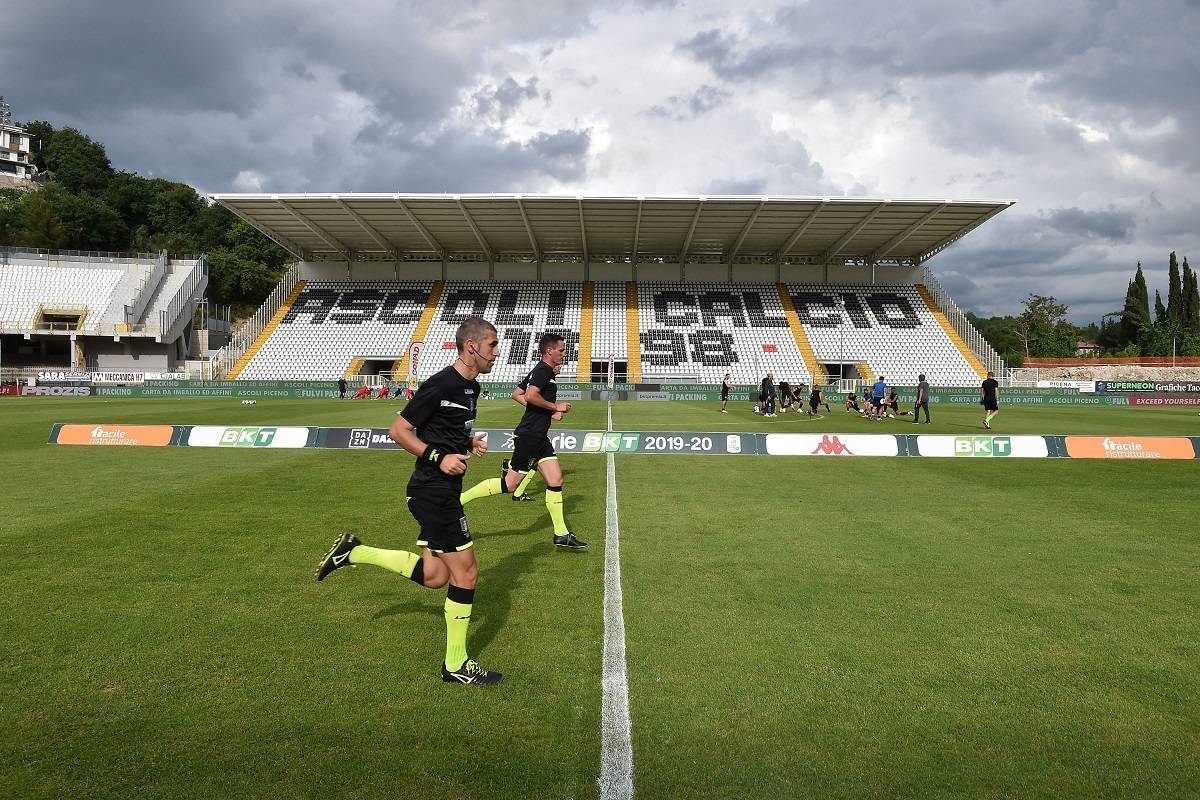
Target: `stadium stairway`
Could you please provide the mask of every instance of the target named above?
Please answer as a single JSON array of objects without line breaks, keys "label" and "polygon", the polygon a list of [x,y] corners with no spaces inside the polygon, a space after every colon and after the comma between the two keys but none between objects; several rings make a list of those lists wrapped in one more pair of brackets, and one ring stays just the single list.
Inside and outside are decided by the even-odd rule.
[{"label": "stadium stairway", "polygon": [[788,289],[785,284],[777,284],[777,290],[791,331],[813,384],[822,386],[828,382],[828,377],[818,361],[797,314]]},{"label": "stadium stairway", "polygon": [[424,342],[435,314],[439,306],[444,289],[445,283],[439,280],[434,283],[431,289],[429,298],[410,342],[398,364],[393,365],[393,378],[397,380],[407,380],[409,372],[409,364],[411,352],[411,346],[413,342]]},{"label": "stadium stairway", "polygon": [[254,356],[259,351],[282,321],[305,288],[306,282],[300,279],[279,308],[255,340],[247,349],[235,364],[226,377],[227,380],[233,380],[237,378]]},{"label": "stadium stairway", "polygon": [[346,369],[343,377],[347,379],[357,377],[365,364],[365,360],[360,358],[354,358],[350,363]]},{"label": "stadium stairway", "polygon": [[924,284],[918,284],[914,287],[944,332],[970,366],[978,375],[981,379],[985,377],[987,370],[973,351],[969,348],[941,310],[932,294]]},{"label": "stadium stairway", "polygon": [[583,283],[580,332],[576,380],[580,382],[591,382],[591,377],[594,301],[594,282],[588,281]]},{"label": "stadium stairway", "polygon": [[636,283],[629,281],[626,285],[626,317],[627,349],[627,382],[636,384],[641,383],[642,373],[640,356],[641,350],[640,338],[638,288]]},{"label": "stadium stairway", "polygon": [[861,381],[865,384],[872,385],[876,382],[876,374],[867,362],[859,362],[856,365]]}]

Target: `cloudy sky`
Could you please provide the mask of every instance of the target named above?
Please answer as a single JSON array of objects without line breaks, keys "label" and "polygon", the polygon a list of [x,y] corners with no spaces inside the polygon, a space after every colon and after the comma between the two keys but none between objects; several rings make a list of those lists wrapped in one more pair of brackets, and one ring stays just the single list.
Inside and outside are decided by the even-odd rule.
[{"label": "cloudy sky", "polygon": [[76,126],[105,143],[115,167],[189,182],[203,191],[341,191],[751,194],[1017,200],[1018,204],[930,263],[962,306],[986,314],[1015,312],[1029,292],[1058,296],[1081,323],[1120,307],[1134,264],[1142,260],[1152,289],[1165,289],[1168,251],[1200,259],[1200,0],[980,0],[881,2],[807,2],[486,0],[427,2],[260,0],[55,2],[9,3],[0,55],[0,89],[18,119]]}]

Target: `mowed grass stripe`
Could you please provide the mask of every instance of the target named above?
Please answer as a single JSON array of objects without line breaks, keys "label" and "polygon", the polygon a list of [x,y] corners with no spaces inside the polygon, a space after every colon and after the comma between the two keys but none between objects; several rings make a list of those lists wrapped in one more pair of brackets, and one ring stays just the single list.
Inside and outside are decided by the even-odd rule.
[{"label": "mowed grass stripe", "polygon": [[[44,444],[51,421],[216,424],[312,424],[386,427],[402,404],[268,399],[246,408],[236,399],[37,400],[0,400],[0,543],[6,544],[7,588],[0,596],[0,727],[0,796],[150,798],[231,796],[596,797],[600,739],[603,566],[598,553],[554,553],[544,505],[491,499],[468,508],[482,566],[471,653],[507,675],[499,693],[446,692],[435,677],[443,643],[442,598],[381,570],[344,570],[319,586],[310,579],[315,560],[341,528],[384,546],[411,547],[415,530],[402,505],[411,459],[386,452],[249,452],[51,447]],[[620,456],[622,575],[639,796],[708,797],[756,792],[827,797],[1179,797],[1200,783],[1196,623],[1200,562],[1193,526],[1196,464],[905,459],[727,458]],[[1002,412],[996,433],[1197,434],[1194,411],[1179,409],[1012,408]],[[742,430],[821,430],[709,404],[615,403],[616,429],[706,431],[717,418]],[[605,459],[566,455],[568,524],[591,542],[604,524]],[[934,426],[863,422],[833,414],[826,431],[976,433],[977,409],[934,409]],[[482,405],[481,426],[513,425],[521,409],[505,398]],[[605,404],[582,402],[561,426],[604,429]],[[499,455],[473,462],[469,481],[493,475]]]},{"label": "mowed grass stripe", "polygon": [[[765,796],[878,797],[1177,797],[1196,785],[1197,712],[1188,698],[1200,691],[1193,665],[1200,656],[1200,630],[1190,610],[1200,601],[1197,535],[1187,526],[1157,523],[1194,514],[1195,464],[1114,465],[1092,462],[971,463],[883,459],[693,459],[685,471],[663,457],[621,458],[623,486],[653,486],[655,491],[623,491],[624,573],[632,704],[640,730],[635,745],[639,787],[670,787],[672,797],[710,797],[717,786]],[[1153,514],[1132,513],[1128,498],[1153,494]]]},{"label": "mowed grass stripe", "polygon": [[[0,722],[9,733],[0,747],[0,797],[229,797],[302,796],[376,797],[399,792],[422,797],[594,796],[598,760],[602,569],[600,558],[554,552],[544,505],[484,500],[469,509],[482,568],[470,640],[472,654],[508,674],[502,691],[485,694],[442,685],[436,671],[444,645],[443,592],[424,591],[383,570],[344,570],[320,586],[311,580],[315,561],[340,529],[353,529],[370,543],[410,549],[416,533],[402,502],[412,458],[392,453],[53,448],[43,443],[52,419],[96,419],[95,407],[76,411],[63,404],[0,431],[11,457],[1,462],[7,494],[3,539],[12,569],[2,601],[5,648],[0,658]],[[601,459],[568,458],[567,518],[582,532],[601,530],[604,477]],[[135,401],[105,418],[223,423],[236,414],[229,401],[203,409],[164,404],[156,411]],[[323,411],[321,402],[273,408],[270,422],[309,422]],[[476,480],[498,470],[499,455],[472,463]],[[343,408],[334,424],[363,424],[364,409]],[[27,477],[30,462],[57,480],[34,482]]]}]

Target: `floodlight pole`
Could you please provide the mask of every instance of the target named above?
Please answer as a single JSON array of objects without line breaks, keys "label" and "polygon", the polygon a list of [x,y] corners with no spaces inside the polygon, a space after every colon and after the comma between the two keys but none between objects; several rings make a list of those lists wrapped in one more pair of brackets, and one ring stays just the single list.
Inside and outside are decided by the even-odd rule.
[{"label": "floodlight pole", "polygon": [[845,362],[844,355],[844,336],[845,300],[843,295],[840,292],[837,296],[837,304],[840,312],[839,317],[839,381],[844,379],[844,366]]}]

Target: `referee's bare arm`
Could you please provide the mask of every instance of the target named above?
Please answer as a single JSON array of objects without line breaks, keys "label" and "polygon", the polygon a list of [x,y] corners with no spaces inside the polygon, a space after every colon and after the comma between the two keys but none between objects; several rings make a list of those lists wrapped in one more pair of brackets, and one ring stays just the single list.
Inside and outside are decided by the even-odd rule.
[{"label": "referee's bare arm", "polygon": [[[402,416],[398,415],[389,430],[389,437],[411,454],[419,458],[425,454],[429,446],[418,438],[411,423]],[[444,456],[438,465],[440,470],[447,475],[462,475],[466,470],[466,462],[471,456],[451,453]]]}]

